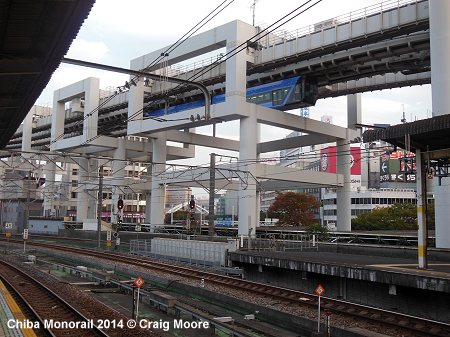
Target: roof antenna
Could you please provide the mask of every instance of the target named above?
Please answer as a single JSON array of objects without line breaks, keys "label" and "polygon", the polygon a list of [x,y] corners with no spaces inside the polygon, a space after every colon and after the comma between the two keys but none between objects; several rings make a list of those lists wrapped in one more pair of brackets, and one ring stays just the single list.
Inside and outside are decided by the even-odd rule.
[{"label": "roof antenna", "polygon": [[253,21],[252,25],[255,26],[255,20],[256,4],[261,0],[253,0],[253,2],[252,6],[249,7],[251,8],[253,12],[252,17],[253,20],[252,23]]},{"label": "roof antenna", "polygon": [[403,118],[402,117],[401,121],[404,125],[406,122],[406,120],[404,108],[404,104],[402,104],[402,110],[403,110],[402,114]]}]

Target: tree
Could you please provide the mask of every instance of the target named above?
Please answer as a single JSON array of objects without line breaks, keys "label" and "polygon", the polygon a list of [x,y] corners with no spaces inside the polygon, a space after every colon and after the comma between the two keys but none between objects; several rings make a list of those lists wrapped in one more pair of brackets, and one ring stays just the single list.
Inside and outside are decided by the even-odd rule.
[{"label": "tree", "polygon": [[311,235],[315,234],[316,235],[318,240],[323,241],[324,241],[328,240],[329,236],[329,232],[327,228],[323,226],[318,223],[315,223],[308,226],[307,225],[306,232],[307,234]]},{"label": "tree", "polygon": [[268,213],[269,217],[278,218],[280,225],[299,226],[303,225],[304,226],[310,225],[316,221],[315,216],[320,206],[319,201],[313,196],[309,194],[293,192],[287,192],[283,193],[277,192],[275,200],[269,208]]},{"label": "tree", "polygon": [[355,230],[417,230],[417,209],[415,204],[395,204],[388,207],[379,207],[374,209],[369,213],[364,213],[357,216],[356,218],[352,219],[352,229]]}]

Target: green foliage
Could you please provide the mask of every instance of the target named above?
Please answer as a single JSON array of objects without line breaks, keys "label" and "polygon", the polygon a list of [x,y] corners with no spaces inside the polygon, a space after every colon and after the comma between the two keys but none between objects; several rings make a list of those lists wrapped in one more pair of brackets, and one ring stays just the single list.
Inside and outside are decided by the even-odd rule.
[{"label": "green foliage", "polygon": [[318,236],[318,240],[320,241],[324,241],[328,240],[329,236],[329,232],[327,228],[323,226],[322,226],[318,223],[313,223],[315,224],[308,225],[306,229],[306,233],[310,235],[315,234]]},{"label": "green foliage", "polygon": [[312,224],[316,221],[315,215],[320,205],[319,201],[312,195],[303,193],[289,192],[281,193],[277,192],[275,200],[269,208],[268,211],[268,216],[271,218],[279,218],[279,225],[298,226],[306,226]]},{"label": "green foliage", "polygon": [[356,218],[352,219],[352,230],[417,230],[417,209],[415,204],[395,204],[388,207],[379,207],[374,209],[369,213],[364,213],[357,216]]}]

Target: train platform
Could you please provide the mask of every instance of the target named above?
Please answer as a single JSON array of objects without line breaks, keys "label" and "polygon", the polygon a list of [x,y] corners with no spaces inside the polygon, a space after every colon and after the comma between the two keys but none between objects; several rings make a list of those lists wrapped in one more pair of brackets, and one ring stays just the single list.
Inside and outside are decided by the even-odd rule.
[{"label": "train platform", "polygon": [[20,328],[16,327],[12,328],[8,326],[8,322],[12,321],[16,321],[23,322],[27,319],[18,305],[4,284],[0,279],[0,337],[37,337],[33,329],[27,328]]},{"label": "train platform", "polygon": [[326,296],[347,300],[366,305],[376,306],[392,310],[396,310],[413,315],[423,315],[423,308],[427,307],[428,318],[446,321],[450,322],[450,250],[431,250],[427,269],[418,269],[417,248],[391,247],[378,247],[319,244],[318,249],[311,249],[300,251],[285,251],[281,252],[267,251],[238,251],[229,253],[229,257],[235,267],[243,269],[245,278],[253,281],[271,284],[312,293],[319,283],[326,289]]},{"label": "train platform", "polygon": [[235,263],[255,264],[267,267],[295,270],[333,276],[377,282],[386,282],[394,284],[450,293],[450,250],[442,251],[440,255],[428,261],[428,269],[419,269],[417,258],[413,258],[402,251],[394,248],[380,248],[377,255],[376,250],[367,248],[366,254],[357,249],[355,254],[348,250],[344,254],[333,250],[328,246],[320,246],[317,250],[273,252],[265,251],[241,251],[230,253],[231,260]]}]

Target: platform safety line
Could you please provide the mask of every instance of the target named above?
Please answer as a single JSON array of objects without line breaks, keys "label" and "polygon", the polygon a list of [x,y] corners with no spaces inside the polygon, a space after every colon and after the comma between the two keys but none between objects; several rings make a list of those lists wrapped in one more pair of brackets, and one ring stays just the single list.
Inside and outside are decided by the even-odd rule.
[{"label": "platform safety line", "polygon": [[[445,271],[430,270],[430,269],[425,270],[415,269],[419,266],[416,262],[411,264],[379,264],[367,265],[367,267],[383,268],[388,269],[404,271],[413,271],[418,274],[422,276],[449,277],[450,273]],[[450,266],[450,263],[429,263],[428,266],[429,268],[435,266]]]},{"label": "platform safety line", "polygon": [[13,337],[23,337],[23,335],[21,331],[17,329],[12,329],[8,328],[7,324],[8,320],[12,319],[16,319],[15,318],[10,309],[3,295],[3,291],[0,291],[0,320],[1,318],[0,325],[0,336]]},{"label": "platform safety line", "polygon": [[[416,263],[408,263],[406,264],[375,264],[369,265],[367,266],[378,267],[389,267],[393,268],[400,267],[416,267],[419,265]],[[430,263],[427,265],[432,266],[450,266],[450,263]]]},{"label": "platform safety line", "polygon": [[[13,298],[9,291],[6,288],[3,282],[0,279],[0,291],[10,310],[15,320],[23,322],[27,320],[27,318],[19,307],[17,303]],[[21,331],[21,336],[26,337],[37,337],[33,329],[29,328],[24,328],[20,329],[16,329]]]}]

